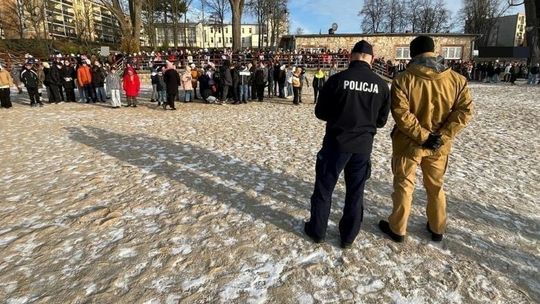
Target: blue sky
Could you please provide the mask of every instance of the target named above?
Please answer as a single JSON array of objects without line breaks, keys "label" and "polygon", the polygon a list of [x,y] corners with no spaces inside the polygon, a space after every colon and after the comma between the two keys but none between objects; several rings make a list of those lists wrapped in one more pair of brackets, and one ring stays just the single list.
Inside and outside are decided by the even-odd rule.
[{"label": "blue sky", "polygon": [[[289,7],[291,24],[290,29],[293,34],[298,27],[303,27],[305,34],[317,34],[321,31],[326,34],[332,23],[338,23],[338,33],[361,33],[361,19],[358,14],[362,7],[364,2],[363,0],[289,0]],[[194,0],[187,18],[191,20],[200,20],[202,16],[200,15],[201,4],[200,0]],[[445,0],[448,8],[452,11],[453,15],[452,21],[454,21],[454,14],[461,8],[462,0]],[[254,17],[245,14],[243,18],[243,22],[255,22]],[[514,13],[524,10],[523,6],[507,11],[507,14]],[[456,30],[461,29],[461,24],[456,24]],[[230,13],[226,18],[230,23]]]},{"label": "blue sky", "polygon": [[[298,27],[302,27],[305,31],[305,33],[318,34],[320,29],[324,34],[328,30],[333,22],[339,23],[338,33],[357,33],[361,32],[360,23],[361,19],[358,15],[364,1],[360,0],[289,0],[289,7],[291,14],[291,32],[295,32]],[[445,0],[449,9],[454,13],[458,11],[461,7],[462,0]],[[514,11],[524,11],[523,6]]]}]

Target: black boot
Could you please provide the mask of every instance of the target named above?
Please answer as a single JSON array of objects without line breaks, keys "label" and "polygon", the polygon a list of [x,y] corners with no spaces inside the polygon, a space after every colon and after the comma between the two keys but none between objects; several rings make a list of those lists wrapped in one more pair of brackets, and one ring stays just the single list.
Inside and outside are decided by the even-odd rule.
[{"label": "black boot", "polygon": [[324,242],[324,238],[318,238],[314,236],[310,229],[309,224],[308,222],[305,222],[304,229],[305,234],[316,243],[322,243]]},{"label": "black boot", "polygon": [[426,225],[426,229],[431,233],[431,237],[432,241],[437,242],[441,242],[443,238],[443,234],[439,234],[435,233],[430,229],[429,222]]},{"label": "black boot", "polygon": [[395,233],[391,230],[388,222],[384,220],[381,220],[379,223],[379,227],[383,233],[384,233],[390,237],[393,241],[400,243],[404,241],[404,236],[399,235]]}]

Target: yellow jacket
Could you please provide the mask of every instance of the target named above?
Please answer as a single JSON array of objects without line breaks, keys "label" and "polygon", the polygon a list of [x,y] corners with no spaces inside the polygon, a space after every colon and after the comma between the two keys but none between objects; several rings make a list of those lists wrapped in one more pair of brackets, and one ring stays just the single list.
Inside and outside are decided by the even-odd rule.
[{"label": "yellow jacket", "polygon": [[[394,155],[410,157],[437,155],[446,155],[451,152],[452,142],[459,131],[463,129],[472,117],[473,107],[472,98],[465,77],[443,66],[440,61],[441,57],[437,58],[434,53],[425,53],[414,58],[406,70],[394,79],[391,90],[391,110],[396,126],[392,132],[392,142]],[[443,145],[439,150],[434,151],[420,147],[428,138],[430,133],[437,133],[442,135]]]},{"label": "yellow jacket", "polygon": [[13,80],[10,74],[6,69],[2,68],[1,70],[0,68],[0,88],[8,88],[13,85]]}]

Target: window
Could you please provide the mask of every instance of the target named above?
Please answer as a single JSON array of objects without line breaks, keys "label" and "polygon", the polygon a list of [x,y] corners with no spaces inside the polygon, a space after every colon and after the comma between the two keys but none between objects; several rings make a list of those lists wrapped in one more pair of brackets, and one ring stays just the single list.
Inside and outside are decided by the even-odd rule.
[{"label": "window", "polygon": [[225,28],[225,33],[228,33],[228,28]]},{"label": "window", "polygon": [[398,60],[406,60],[410,59],[410,51],[409,46],[398,46],[400,47],[396,47],[396,54],[395,59]]},{"label": "window", "polygon": [[210,41],[212,43],[214,43],[214,40],[211,36]]},{"label": "window", "polygon": [[442,54],[441,54],[445,59],[450,60],[462,59],[462,47],[460,46],[443,46],[442,49]]},{"label": "window", "polygon": [[246,33],[245,32],[245,28],[242,28],[242,34]]},{"label": "window", "polygon": [[214,31],[212,27],[210,30],[210,33],[213,33]]},{"label": "window", "polygon": [[249,31],[249,33],[252,34],[252,28],[250,26]]},{"label": "window", "polygon": [[218,31],[218,33],[221,33],[221,28],[219,28]]},{"label": "window", "polygon": [[233,43],[233,39],[234,38],[230,37],[230,43]]},{"label": "window", "polygon": [[223,38],[219,37],[218,43],[222,43],[222,39]]}]

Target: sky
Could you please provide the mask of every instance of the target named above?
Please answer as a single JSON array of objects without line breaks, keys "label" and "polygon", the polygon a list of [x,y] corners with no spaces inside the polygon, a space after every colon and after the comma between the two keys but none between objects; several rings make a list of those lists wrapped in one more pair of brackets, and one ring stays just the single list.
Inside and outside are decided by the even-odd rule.
[{"label": "sky", "polygon": [[[334,22],[338,24],[338,29],[337,33],[361,33],[361,18],[358,14],[362,7],[364,2],[363,0],[289,0],[289,9],[291,22],[290,29],[291,33],[295,33],[297,28],[301,27],[305,34],[318,34],[319,32],[326,33]],[[194,20],[198,20],[202,19],[201,13],[201,4],[200,0],[194,0],[190,9],[189,19]],[[451,11],[453,15],[453,22],[456,12],[461,8],[462,0],[444,0]],[[243,17],[243,23],[254,23],[256,19],[246,14]],[[514,14],[524,10],[523,5],[508,11],[507,14]],[[460,24],[454,24],[454,30],[459,30],[463,26]],[[226,19],[230,21],[230,13]]]},{"label": "sky", "polygon": [[[293,34],[299,26],[304,29],[305,34],[318,34],[319,32],[326,33],[333,22],[338,23],[338,29],[337,33],[357,33],[361,32],[361,18],[357,15],[363,5],[364,1],[360,0],[289,0],[289,9],[291,13],[290,19],[292,21],[290,29]],[[462,0],[445,0],[449,9],[455,14],[461,7]],[[519,7],[513,12],[524,11],[523,7]]]}]

